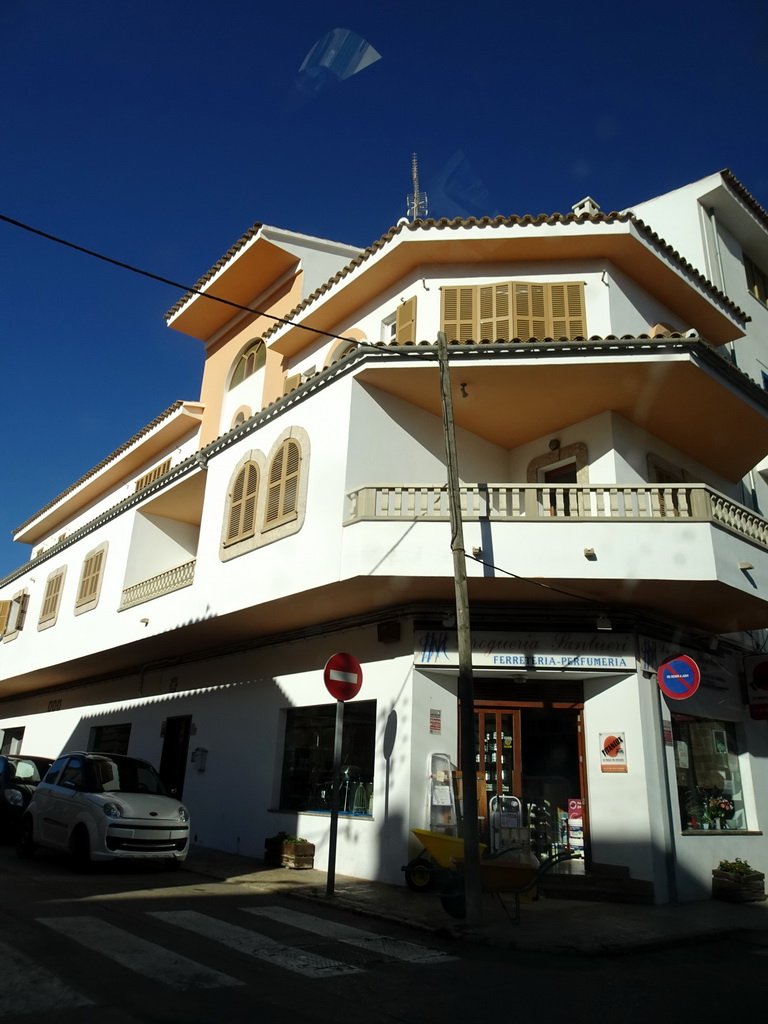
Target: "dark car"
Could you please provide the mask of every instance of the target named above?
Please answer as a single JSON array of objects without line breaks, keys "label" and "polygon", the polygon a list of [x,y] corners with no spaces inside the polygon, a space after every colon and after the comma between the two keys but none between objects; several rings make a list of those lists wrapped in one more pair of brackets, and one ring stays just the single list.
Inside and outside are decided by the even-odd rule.
[{"label": "dark car", "polygon": [[7,836],[15,834],[23,813],[29,804],[37,785],[47,773],[53,763],[52,759],[28,755],[0,755],[0,836]]}]

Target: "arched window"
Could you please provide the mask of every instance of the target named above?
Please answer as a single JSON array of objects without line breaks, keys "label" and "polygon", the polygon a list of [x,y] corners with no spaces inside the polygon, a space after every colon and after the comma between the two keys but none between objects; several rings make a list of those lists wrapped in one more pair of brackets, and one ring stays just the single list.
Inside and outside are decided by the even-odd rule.
[{"label": "arched window", "polygon": [[271,526],[296,517],[298,510],[298,489],[301,458],[301,450],[299,445],[294,439],[286,439],[277,451],[270,466],[265,519],[265,526]]},{"label": "arched window", "polygon": [[259,339],[251,344],[242,354],[237,361],[229,386],[230,391],[235,387],[265,365],[266,357],[266,347],[263,341]]},{"label": "arched window", "polygon": [[224,544],[232,543],[253,536],[255,532],[256,515],[255,515],[259,476],[258,466],[253,462],[248,462],[236,476],[230,498],[230,505]]}]

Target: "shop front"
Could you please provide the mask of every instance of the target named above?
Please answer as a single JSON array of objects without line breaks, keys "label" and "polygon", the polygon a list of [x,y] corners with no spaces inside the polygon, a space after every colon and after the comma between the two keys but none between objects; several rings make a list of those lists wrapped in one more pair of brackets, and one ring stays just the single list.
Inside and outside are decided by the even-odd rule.
[{"label": "shop front", "polygon": [[[585,742],[588,707],[584,697],[595,691],[596,701],[612,681],[635,676],[635,637],[631,634],[593,634],[577,632],[508,633],[479,631],[472,633],[476,751],[474,767],[477,775],[479,824],[482,840],[493,847],[494,829],[500,810],[520,815],[520,825],[527,830],[532,852],[541,859],[566,851],[588,867],[590,859],[589,772]],[[455,633],[426,631],[416,634],[416,666],[422,673],[435,676],[457,674],[458,658]],[[466,773],[456,741],[455,760],[463,787],[466,783]]]}]

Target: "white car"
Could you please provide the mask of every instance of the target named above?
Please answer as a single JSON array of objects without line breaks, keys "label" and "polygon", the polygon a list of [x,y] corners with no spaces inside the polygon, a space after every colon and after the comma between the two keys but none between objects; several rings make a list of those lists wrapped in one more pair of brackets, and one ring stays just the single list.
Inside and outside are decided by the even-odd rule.
[{"label": "white car", "polygon": [[189,814],[185,806],[167,792],[154,768],[148,762],[123,755],[91,752],[71,752],[58,757],[38,786],[21,822],[17,844],[18,855],[30,857],[38,846],[67,852],[80,867],[94,861],[121,859],[164,859],[169,866],[180,866],[188,852],[190,831]]}]

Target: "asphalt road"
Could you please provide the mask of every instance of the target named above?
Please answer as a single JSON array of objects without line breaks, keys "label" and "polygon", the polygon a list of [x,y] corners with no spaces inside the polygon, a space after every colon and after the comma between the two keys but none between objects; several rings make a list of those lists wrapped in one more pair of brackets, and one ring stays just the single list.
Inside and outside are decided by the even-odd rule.
[{"label": "asphalt road", "polygon": [[186,871],[172,872],[145,865],[111,865],[80,875],[54,854],[41,853],[31,861],[20,861],[10,846],[0,847],[0,1019],[19,1024],[224,1024],[270,1024],[296,1018],[314,1024],[362,1020],[373,1024],[483,1021],[524,1016],[526,1021],[594,1022],[609,1017],[633,1024],[657,1014],[678,1021],[719,1021],[738,1006],[748,1011],[763,1004],[768,948],[756,940],[713,942],[629,957],[605,958],[563,957],[470,945],[269,892],[257,885],[215,881]]}]

